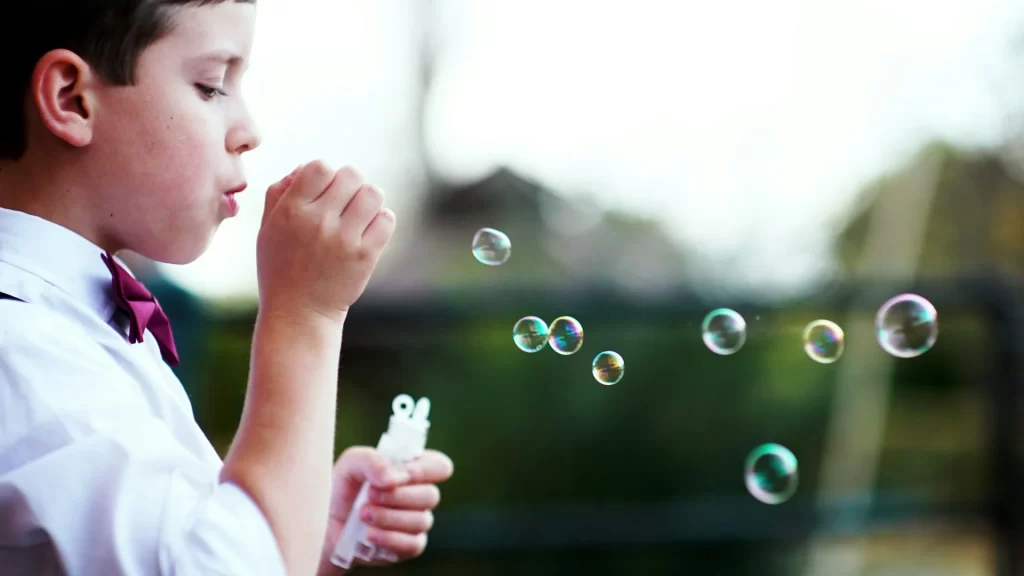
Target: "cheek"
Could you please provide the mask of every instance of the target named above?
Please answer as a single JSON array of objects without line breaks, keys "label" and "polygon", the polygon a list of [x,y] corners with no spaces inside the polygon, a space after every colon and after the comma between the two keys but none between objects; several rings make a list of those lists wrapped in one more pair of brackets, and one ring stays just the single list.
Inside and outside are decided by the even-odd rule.
[{"label": "cheek", "polygon": [[155,128],[157,132],[154,144],[154,159],[164,164],[163,169],[172,171],[180,177],[202,177],[212,171],[219,156],[218,149],[223,149],[223,144],[218,145],[214,123],[200,111],[177,110],[166,115],[160,126]]},{"label": "cheek", "polygon": [[217,179],[218,146],[206,118],[178,114],[166,118],[162,124],[154,128],[154,138],[150,141],[146,155],[141,164],[146,166],[145,175],[150,187],[150,200],[161,205],[171,212],[187,212],[200,206],[207,207],[210,202],[202,202],[203,198],[209,200],[216,187]]},{"label": "cheek", "polygon": [[222,133],[218,139],[217,103],[208,103],[191,94],[148,92],[140,90],[134,93],[127,91],[97,126],[96,145],[102,155],[103,174],[96,174],[98,183],[112,194],[113,209],[122,211],[126,220],[136,223],[140,230],[158,231],[161,237],[198,238],[197,231],[214,219],[219,199],[217,194],[218,178],[225,175],[220,165],[226,157]]},{"label": "cheek", "polygon": [[117,134],[115,138],[131,157],[132,165],[156,179],[172,176],[181,179],[192,179],[208,176],[224,147],[222,137],[218,138],[215,104],[206,103],[186,90],[167,90],[157,94],[142,92],[122,103],[122,112],[115,120],[113,129]]},{"label": "cheek", "polygon": [[[176,137],[162,142],[150,142],[150,147],[137,160],[136,169],[131,171],[130,182],[126,182],[135,192],[139,209],[150,215],[159,215],[156,221],[149,222],[149,226],[156,227],[187,225],[188,214],[201,210],[209,210],[213,178],[213,173],[201,150],[202,142],[185,137],[179,132]],[[173,217],[177,215],[185,219]]]}]

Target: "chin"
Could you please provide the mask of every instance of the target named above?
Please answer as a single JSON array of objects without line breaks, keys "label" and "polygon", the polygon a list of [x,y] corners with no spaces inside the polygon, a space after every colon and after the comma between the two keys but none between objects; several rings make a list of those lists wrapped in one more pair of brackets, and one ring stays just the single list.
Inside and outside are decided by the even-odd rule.
[{"label": "chin", "polygon": [[[145,253],[139,253],[155,261],[167,264],[184,265],[192,263],[205,253],[209,246],[216,228],[203,235],[195,234],[185,242],[181,242],[177,244],[165,244]],[[195,242],[202,238],[202,243]]]},{"label": "chin", "polygon": [[182,252],[180,264],[188,264],[200,258],[208,249],[212,239],[213,233],[206,235],[206,241],[201,246],[191,247],[191,249]]}]

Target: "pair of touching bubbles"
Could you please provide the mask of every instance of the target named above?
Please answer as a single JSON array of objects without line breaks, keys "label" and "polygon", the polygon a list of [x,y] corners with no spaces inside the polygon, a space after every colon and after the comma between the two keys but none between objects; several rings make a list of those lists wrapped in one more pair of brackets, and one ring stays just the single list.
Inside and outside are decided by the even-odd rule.
[{"label": "pair of touching bubbles", "polygon": [[[917,294],[906,293],[890,298],[877,311],[875,321],[876,341],[885,352],[897,358],[912,358],[922,355],[933,347],[938,337],[938,321],[936,309],[928,300]],[[708,313],[702,324],[702,339],[709,350],[720,355],[730,355],[739,351],[746,342],[746,322],[740,314],[731,309],[721,308]],[[845,350],[845,333],[839,325],[830,320],[820,319],[810,322],[805,328],[802,335],[803,346],[807,356],[818,363],[831,364],[839,360]]]}]

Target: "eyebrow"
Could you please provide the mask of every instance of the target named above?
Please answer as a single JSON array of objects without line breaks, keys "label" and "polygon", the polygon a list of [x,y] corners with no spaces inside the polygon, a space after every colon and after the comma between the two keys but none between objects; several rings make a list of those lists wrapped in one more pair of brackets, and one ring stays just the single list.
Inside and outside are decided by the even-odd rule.
[{"label": "eyebrow", "polygon": [[222,63],[231,66],[237,66],[242,64],[245,59],[240,55],[234,52],[226,50],[217,51],[206,53],[193,58],[194,61],[211,62]]}]

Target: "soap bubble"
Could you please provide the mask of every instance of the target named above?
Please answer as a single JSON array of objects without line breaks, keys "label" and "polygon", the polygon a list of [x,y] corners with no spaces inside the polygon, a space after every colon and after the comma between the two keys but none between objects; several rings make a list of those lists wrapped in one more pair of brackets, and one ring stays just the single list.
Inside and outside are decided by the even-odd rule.
[{"label": "soap bubble", "polygon": [[593,361],[592,372],[596,380],[600,383],[606,385],[613,385],[619,382],[622,378],[624,374],[624,361],[621,355],[613,351],[604,351],[597,355]]},{"label": "soap bubble", "polygon": [[548,325],[540,318],[533,316],[529,316],[521,319],[514,325],[513,335],[514,341],[517,347],[523,351],[529,353],[537,352],[544,348],[547,344],[549,333]]},{"label": "soap bubble", "polygon": [[729,355],[735,353],[744,345],[746,338],[746,323],[742,316],[733,310],[724,308],[720,308],[712,311],[705,317],[702,326],[702,335],[704,343],[712,352],[722,355]]},{"label": "soap bubble", "polygon": [[554,351],[562,355],[570,355],[575,353],[582,347],[584,335],[581,324],[574,318],[567,316],[563,316],[558,318],[551,323],[550,330],[549,343]]},{"label": "soap bubble", "polygon": [[790,499],[797,490],[798,480],[797,459],[790,450],[778,444],[768,443],[757,447],[748,456],[745,464],[744,477],[746,486],[751,495],[758,500],[767,504],[780,504]]},{"label": "soap bubble", "polygon": [[836,324],[828,320],[820,319],[808,324],[803,333],[804,350],[811,359],[823,364],[829,364],[838,360],[845,350],[845,338],[843,330]]},{"label": "soap bubble", "polygon": [[473,238],[472,251],[475,258],[481,263],[492,266],[498,266],[504,264],[509,258],[511,254],[511,242],[508,236],[502,232],[491,228],[483,228],[478,231]]},{"label": "soap bubble", "polygon": [[927,352],[936,343],[938,332],[937,311],[929,301],[919,295],[906,293],[895,296],[883,304],[876,315],[876,337],[883,350],[898,358],[913,358]]}]

